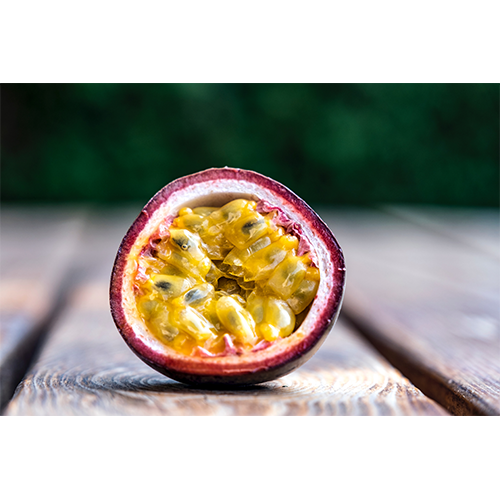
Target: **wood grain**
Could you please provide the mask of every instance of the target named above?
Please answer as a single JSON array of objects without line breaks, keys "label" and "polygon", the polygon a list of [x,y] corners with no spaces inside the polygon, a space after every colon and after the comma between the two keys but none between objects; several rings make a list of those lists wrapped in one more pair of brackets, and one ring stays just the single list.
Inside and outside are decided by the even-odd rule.
[{"label": "wood grain", "polygon": [[64,211],[56,208],[42,207],[35,209],[27,209],[3,207],[1,221],[0,283],[0,407],[3,407],[26,371],[38,342],[43,334],[44,327],[55,313],[64,287],[64,283],[83,225],[85,210],[72,208]]},{"label": "wood grain", "polygon": [[317,354],[305,365],[291,374],[275,381],[240,390],[201,390],[170,380],[146,366],[127,347],[114,327],[107,308],[107,287],[102,283],[88,283],[77,290],[68,309],[57,324],[37,363],[19,387],[17,393],[7,408],[6,415],[279,415],[446,415],[446,411],[425,396],[379,355],[351,329],[340,322]]},{"label": "wood grain", "polygon": [[146,366],[126,346],[112,322],[108,307],[108,282],[111,265],[121,237],[133,218],[108,213],[94,218],[85,231],[85,246],[79,249],[82,265],[81,280],[72,295],[65,310],[51,332],[37,362],[18,388],[6,411],[6,415],[447,415],[446,411],[419,391],[352,329],[340,322],[316,355],[300,369],[281,379],[249,388],[236,390],[201,390],[170,380]]},{"label": "wood grain", "polygon": [[[439,402],[454,414],[477,414],[500,415],[500,271],[498,259],[489,252],[464,243],[438,231],[402,218],[372,211],[323,211],[322,215],[333,230],[345,252],[348,275],[344,311],[350,319],[386,357],[428,395]],[[494,234],[497,227],[485,221],[481,233]],[[487,236],[483,240],[492,241],[495,237]]]}]

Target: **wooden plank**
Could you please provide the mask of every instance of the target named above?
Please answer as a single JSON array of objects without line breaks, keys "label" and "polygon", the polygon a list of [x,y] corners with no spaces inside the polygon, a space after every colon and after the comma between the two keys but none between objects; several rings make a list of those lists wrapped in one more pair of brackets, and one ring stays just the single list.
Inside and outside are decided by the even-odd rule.
[{"label": "wooden plank", "polygon": [[27,369],[37,344],[43,333],[43,325],[47,323],[56,311],[70,264],[70,257],[74,251],[81,231],[84,217],[84,209],[70,208],[66,210],[52,207],[23,208],[15,207],[3,207],[1,216],[0,291],[0,408],[5,405]]},{"label": "wooden plank", "polygon": [[211,390],[197,389],[173,381],[151,369],[134,356],[117,333],[107,309],[107,288],[104,283],[88,283],[79,288],[69,308],[61,319],[45,347],[38,362],[22,383],[16,395],[7,408],[6,415],[440,415],[447,414],[443,408],[430,400],[404,378],[351,329],[340,323],[317,354],[303,367],[279,380],[240,390]]},{"label": "wooden plank", "polygon": [[462,208],[458,210],[450,207],[425,207],[421,208],[401,206],[388,206],[382,208],[389,213],[436,232],[441,235],[449,237],[463,244],[471,247],[490,256],[500,260],[500,211],[496,209]]},{"label": "wooden plank", "polygon": [[455,414],[500,414],[500,265],[495,257],[449,237],[398,217],[366,210],[334,211],[323,210],[322,215],[338,237],[346,255],[347,283],[344,311],[352,321],[388,359],[406,375],[423,391]]},{"label": "wooden plank", "polygon": [[6,415],[446,415],[446,411],[419,391],[350,328],[340,322],[317,354],[302,368],[279,380],[240,390],[207,390],[190,387],[168,379],[142,363],[126,346],[112,322],[108,305],[108,280],[112,261],[120,239],[133,217],[116,217],[113,221],[109,216],[100,218],[86,234],[85,240],[93,249],[89,258],[85,248],[80,250],[93,262],[103,262],[93,273],[82,273],[81,281],[47,341],[36,364],[24,380],[6,410]]}]

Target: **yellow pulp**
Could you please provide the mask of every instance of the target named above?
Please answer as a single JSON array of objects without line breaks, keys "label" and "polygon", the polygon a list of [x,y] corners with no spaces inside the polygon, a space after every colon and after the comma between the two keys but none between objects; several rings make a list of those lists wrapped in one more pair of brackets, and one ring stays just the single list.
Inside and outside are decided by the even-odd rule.
[{"label": "yellow pulp", "polygon": [[298,239],[273,222],[274,213],[263,215],[256,211],[256,202],[238,198],[221,207],[182,208],[169,229],[169,238],[150,240],[151,248],[139,257],[135,284],[137,308],[147,326],[159,339],[183,354],[194,355],[218,355],[251,350],[262,341],[270,342],[289,336],[296,328],[296,316],[304,312],[316,295],[320,277],[319,270],[311,264],[308,254],[297,256]]}]

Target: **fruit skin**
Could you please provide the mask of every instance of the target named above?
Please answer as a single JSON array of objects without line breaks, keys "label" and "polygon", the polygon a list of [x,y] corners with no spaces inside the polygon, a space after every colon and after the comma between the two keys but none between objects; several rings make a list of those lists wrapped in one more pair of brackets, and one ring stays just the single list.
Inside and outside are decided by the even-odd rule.
[{"label": "fruit skin", "polygon": [[[312,357],[335,324],[341,309],[345,286],[345,264],[342,251],[332,232],[313,210],[299,197],[280,183],[253,171],[225,167],[209,169],[177,179],[163,188],[149,201],[130,228],[121,243],[115,261],[110,282],[110,303],[113,320],[126,343],[137,356],[154,369],[175,380],[190,384],[208,386],[239,386],[255,384],[275,379],[293,371]],[[256,191],[263,190],[282,202],[283,211],[287,216],[287,209],[300,214],[301,226],[307,225],[313,235],[311,245],[314,250],[324,249],[318,257],[333,273],[331,277],[322,272],[321,280],[331,281],[321,295],[321,307],[314,311],[312,325],[299,335],[299,330],[276,345],[254,352],[238,356],[212,358],[190,357],[174,353],[171,348],[143,340],[145,336],[132,327],[126,311],[130,290],[124,287],[125,273],[131,250],[148,222],[161,207],[168,206],[169,201],[180,191],[204,186],[211,191],[213,186],[217,191],[217,185],[224,182],[254,186]],[[312,305],[319,301],[320,290]],[[251,186],[247,194],[252,195]]]}]

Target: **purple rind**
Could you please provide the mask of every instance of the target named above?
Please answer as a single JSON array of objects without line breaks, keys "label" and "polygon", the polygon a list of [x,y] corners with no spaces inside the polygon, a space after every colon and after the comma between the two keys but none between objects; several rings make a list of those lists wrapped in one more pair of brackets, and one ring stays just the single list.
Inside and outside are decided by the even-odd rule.
[{"label": "purple rind", "polygon": [[[280,183],[253,171],[236,169],[226,167],[210,169],[177,179],[160,190],[146,205],[128,231],[120,244],[111,274],[110,291],[110,306],[113,319],[118,330],[127,344],[136,355],[152,368],[165,375],[180,382],[208,387],[239,386],[256,384],[272,380],[285,375],[302,365],[317,351],[334,325],[340,312],[345,288],[345,263],[341,248],[330,229],[313,210],[298,196]],[[310,330],[302,341],[285,352],[251,362],[245,361],[240,368],[224,368],[224,364],[208,365],[205,358],[187,357],[183,360],[174,359],[145,345],[137,336],[126,320],[122,304],[122,289],[123,275],[128,255],[137,237],[145,226],[150,217],[174,192],[196,183],[222,179],[222,178],[245,181],[265,187],[294,206],[330,251],[338,274],[334,286],[329,291],[326,304],[319,314],[314,327]]]}]

